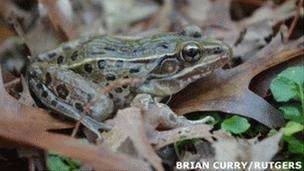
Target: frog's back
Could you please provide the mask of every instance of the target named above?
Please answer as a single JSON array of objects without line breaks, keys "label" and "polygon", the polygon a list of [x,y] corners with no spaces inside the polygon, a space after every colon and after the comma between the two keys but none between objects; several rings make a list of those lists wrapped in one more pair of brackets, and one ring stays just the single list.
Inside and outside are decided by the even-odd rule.
[{"label": "frog's back", "polygon": [[88,51],[84,54],[87,57],[94,57],[117,58],[121,58],[126,60],[142,58],[151,58],[165,54],[173,53],[176,48],[177,37],[173,34],[160,34],[162,35],[157,35],[149,37],[137,39],[124,38],[120,37],[108,36],[101,36],[97,37],[88,43],[83,46],[83,50],[84,49]]},{"label": "frog's back", "polygon": [[109,60],[113,59],[117,60],[118,58],[125,61],[141,58],[142,59],[147,59],[156,58],[165,54],[172,54],[176,50],[176,46],[177,42],[181,41],[179,36],[173,33],[169,34],[159,34],[154,36],[141,38],[132,39],[127,37],[123,37],[103,35],[96,35],[69,42],[64,44],[58,48],[46,52],[39,55],[37,60],[46,61],[52,64],[67,65],[72,65],[78,62],[88,59],[88,60],[101,59]]}]

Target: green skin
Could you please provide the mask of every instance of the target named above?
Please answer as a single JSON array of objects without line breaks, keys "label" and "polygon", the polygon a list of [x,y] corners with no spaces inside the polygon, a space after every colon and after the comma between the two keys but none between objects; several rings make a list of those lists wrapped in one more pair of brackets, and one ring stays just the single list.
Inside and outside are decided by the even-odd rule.
[{"label": "green skin", "polygon": [[[137,94],[149,94],[154,97],[163,97],[171,95],[179,91],[192,82],[206,75],[227,63],[231,55],[231,50],[226,44],[218,40],[203,38],[198,30],[189,27],[182,33],[165,33],[138,39],[96,35],[65,44],[54,50],[42,54],[27,68],[27,78],[32,91],[46,107],[77,120],[79,119],[84,107],[90,100],[96,96],[100,96],[99,100],[92,106],[87,114],[82,120],[83,124],[95,132],[101,128],[107,129],[107,126],[97,121],[103,121],[114,113],[117,109],[129,106],[131,102]],[[110,93],[100,95],[100,90],[108,86],[113,80],[122,80],[125,79],[136,79],[136,84],[131,84],[116,88]],[[199,52],[193,61],[184,54],[183,49],[189,44],[194,44],[199,48]]]}]

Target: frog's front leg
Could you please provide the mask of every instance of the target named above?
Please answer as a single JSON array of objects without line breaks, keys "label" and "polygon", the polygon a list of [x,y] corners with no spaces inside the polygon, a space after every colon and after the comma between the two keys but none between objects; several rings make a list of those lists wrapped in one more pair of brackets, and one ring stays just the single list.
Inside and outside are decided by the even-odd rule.
[{"label": "frog's front leg", "polygon": [[[99,136],[100,136],[99,129],[110,129],[111,127],[107,125],[100,122],[107,118],[112,112],[114,107],[111,99],[107,95],[103,94],[99,94],[98,90],[98,86],[90,82],[81,76],[73,72],[73,71],[58,67],[57,65],[50,66],[45,70],[41,68],[42,66],[37,64],[32,66],[28,79],[31,89],[44,105],[49,108],[59,113],[76,120],[80,119],[83,112],[87,112],[81,120],[81,123]],[[84,111],[85,106],[96,96],[101,96],[97,102],[90,106],[89,111]]]},{"label": "frog's front leg", "polygon": [[[200,120],[193,121],[187,119],[183,116],[177,116],[170,108],[170,107],[165,104],[160,103],[153,99],[150,95],[146,94],[138,94],[134,99],[131,105],[141,108],[146,115],[145,116],[154,127],[156,127],[160,124],[163,128],[175,128],[185,126],[200,124],[204,124],[211,121],[215,121],[212,117],[208,116]],[[152,114],[153,116],[148,116]],[[157,117],[154,116],[157,115]],[[157,118],[156,120],[154,119]]]}]

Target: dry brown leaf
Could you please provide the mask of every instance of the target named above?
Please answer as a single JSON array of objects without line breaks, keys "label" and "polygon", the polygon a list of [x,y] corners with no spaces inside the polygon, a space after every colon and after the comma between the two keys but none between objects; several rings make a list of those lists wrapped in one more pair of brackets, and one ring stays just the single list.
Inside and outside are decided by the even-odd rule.
[{"label": "dry brown leaf", "polygon": [[42,5],[47,9],[48,15],[50,20],[56,29],[62,29],[62,30],[70,40],[77,37],[78,35],[77,30],[73,28],[75,27],[75,26],[72,19],[73,19],[73,11],[69,0],[39,0]]},{"label": "dry brown leaf", "polygon": [[19,102],[20,102],[25,105],[27,106],[31,106],[34,107],[36,103],[35,102],[32,97],[30,93],[30,91],[28,87],[28,85],[25,78],[22,75],[20,79],[21,79],[21,81],[23,90],[21,94],[20,92],[20,97]]},{"label": "dry brown leaf", "polygon": [[[2,77],[0,77],[0,105],[1,109],[0,118],[0,137],[1,137],[21,143],[49,150],[55,151],[62,155],[65,155],[91,165],[98,170],[112,169],[121,170],[125,169],[134,170],[150,170],[148,165],[144,162],[140,160],[132,159],[126,156],[115,154],[102,147],[98,148],[99,147],[89,144],[82,144],[80,141],[70,137],[47,132],[48,129],[61,128],[66,128],[72,125],[62,122],[60,122],[52,117],[44,111],[20,104],[17,100],[8,95],[3,87]],[[117,161],[121,161],[118,164]]]},{"label": "dry brown leaf", "polygon": [[251,83],[250,84],[250,89],[258,95],[262,97],[266,97],[270,94],[269,91],[270,84],[273,78],[274,78],[281,72],[289,67],[296,66],[304,66],[304,63],[303,56],[299,56],[295,58],[294,58],[283,63],[273,67],[267,70],[260,73],[252,79]]},{"label": "dry brown leaf", "polygon": [[249,26],[254,25],[258,23],[265,22],[269,22],[273,24],[275,24],[279,22],[287,19],[290,18],[295,15],[296,11],[296,0],[287,0],[286,2],[281,5],[273,9],[268,3],[265,3],[264,6],[261,7],[254,12],[251,17],[245,18],[241,21],[238,23],[239,27],[245,28]]},{"label": "dry brown leaf", "polygon": [[202,125],[196,125],[183,127],[170,130],[166,131],[156,132],[150,138],[151,143],[153,144],[155,149],[159,149],[165,146],[181,140],[199,138],[203,138],[209,141],[210,142],[214,142],[213,138],[216,137],[220,137],[224,138],[230,137],[229,135],[222,130],[217,131],[213,133],[210,132],[213,128],[212,126],[204,124],[200,124]]},{"label": "dry brown leaf", "polygon": [[281,139],[282,135],[282,133],[281,132],[271,137],[269,137],[259,142],[253,142],[249,140],[241,139],[236,139],[232,138],[226,139],[222,139],[212,144],[215,150],[215,160],[218,161],[257,161],[263,162],[270,161],[273,157],[279,150],[279,143]]},{"label": "dry brown leaf", "polygon": [[144,121],[140,109],[134,107],[128,108],[118,111],[117,115],[112,121],[114,126],[112,130],[105,134],[105,143],[112,149],[116,151],[122,151],[127,152],[127,151],[133,155],[137,156],[140,158],[145,159],[157,170],[161,171],[163,168],[161,163],[161,159],[157,156],[152,147],[146,134],[146,130],[144,125]]},{"label": "dry brown leaf", "polygon": [[272,41],[269,45],[260,51],[258,53],[243,64],[234,68],[226,70],[219,70],[213,74],[193,84],[177,95],[172,101],[171,105],[174,111],[179,114],[183,114],[196,111],[219,111],[234,114],[238,114],[252,118],[270,127],[280,127],[284,122],[282,116],[278,111],[263,99],[252,92],[248,89],[251,79],[259,73],[273,66],[293,58],[304,54],[304,49],[300,46],[304,40],[304,36],[295,41],[290,42],[287,44],[282,43],[280,35],[285,33],[280,32]]},{"label": "dry brown leaf", "polygon": [[107,0],[105,1],[100,1],[103,5],[105,11],[104,14],[105,21],[108,33],[114,33],[119,31],[123,31],[127,30],[128,26],[131,26],[129,25],[138,21],[149,17],[157,11],[158,7],[155,2],[151,1],[143,0],[125,0],[122,4],[120,0]]}]

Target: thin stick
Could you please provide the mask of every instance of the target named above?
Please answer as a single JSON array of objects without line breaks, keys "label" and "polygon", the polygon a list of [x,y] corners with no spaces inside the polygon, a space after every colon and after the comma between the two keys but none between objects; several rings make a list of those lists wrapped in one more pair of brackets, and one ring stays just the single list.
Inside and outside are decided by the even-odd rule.
[{"label": "thin stick", "polygon": [[303,0],[300,0],[297,6],[296,14],[295,15],[292,22],[287,34],[287,36],[285,38],[285,44],[289,39],[290,37],[293,32],[299,18],[302,6],[303,6]]}]

